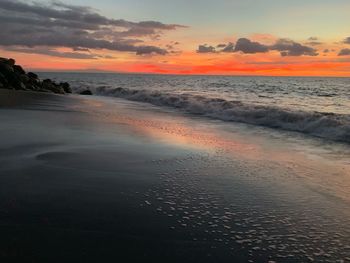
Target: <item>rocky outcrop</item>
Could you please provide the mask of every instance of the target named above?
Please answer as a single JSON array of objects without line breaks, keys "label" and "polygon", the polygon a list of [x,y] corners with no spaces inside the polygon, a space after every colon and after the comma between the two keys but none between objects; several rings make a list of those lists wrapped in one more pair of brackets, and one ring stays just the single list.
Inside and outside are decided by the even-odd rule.
[{"label": "rocky outcrop", "polygon": [[69,83],[63,82],[57,83],[49,79],[40,80],[36,74],[31,72],[27,73],[25,71],[20,65],[16,65],[15,60],[13,59],[0,58],[0,89],[26,90],[30,91],[45,92],[57,93],[58,94],[72,93]]},{"label": "rocky outcrop", "polygon": [[91,91],[87,89],[82,91],[78,94],[83,95],[93,95]]}]

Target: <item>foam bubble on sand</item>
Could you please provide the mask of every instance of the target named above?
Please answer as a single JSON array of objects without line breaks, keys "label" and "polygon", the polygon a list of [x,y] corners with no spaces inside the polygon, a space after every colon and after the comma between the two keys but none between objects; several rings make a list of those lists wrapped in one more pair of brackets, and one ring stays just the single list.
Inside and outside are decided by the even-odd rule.
[{"label": "foam bubble on sand", "polygon": [[[324,218],[314,216],[310,218],[308,212],[298,214],[296,210],[290,210],[287,205],[281,205],[279,210],[267,210],[259,205],[259,202],[251,206],[244,206],[243,196],[237,195],[235,203],[227,204],[224,198],[222,198],[213,191],[209,191],[206,180],[210,179],[210,173],[205,177],[197,167],[209,167],[213,161],[206,159],[201,160],[201,165],[193,166],[186,162],[193,162],[187,159],[181,162],[183,166],[192,167],[192,169],[183,169],[176,164],[164,161],[169,166],[173,165],[177,167],[176,172],[162,172],[159,176],[161,186],[155,191],[149,191],[149,202],[157,212],[163,212],[164,216],[174,218],[174,223],[171,227],[185,231],[191,236],[191,240],[205,240],[213,243],[213,248],[223,244],[228,250],[239,250],[246,254],[251,260],[262,255],[273,255],[273,260],[280,262],[303,262],[307,261],[309,256],[317,262],[336,262],[336,260],[343,260],[350,254],[349,247],[345,247],[347,234],[333,231],[337,227],[337,222],[326,222]],[[325,230],[332,228],[332,232]]]}]

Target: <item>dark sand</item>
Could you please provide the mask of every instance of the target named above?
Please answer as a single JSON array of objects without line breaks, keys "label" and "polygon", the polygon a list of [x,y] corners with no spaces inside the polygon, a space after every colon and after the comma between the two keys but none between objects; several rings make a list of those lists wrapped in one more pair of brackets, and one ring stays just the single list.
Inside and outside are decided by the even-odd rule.
[{"label": "dark sand", "polygon": [[262,130],[261,139],[236,131],[224,131],[227,127],[217,123],[184,116],[139,104],[119,100],[117,104],[110,99],[86,97],[49,95],[0,91],[0,262],[231,262],[350,262],[349,164],[342,160],[311,158],[305,162],[305,157],[292,149],[282,150],[267,143]]}]

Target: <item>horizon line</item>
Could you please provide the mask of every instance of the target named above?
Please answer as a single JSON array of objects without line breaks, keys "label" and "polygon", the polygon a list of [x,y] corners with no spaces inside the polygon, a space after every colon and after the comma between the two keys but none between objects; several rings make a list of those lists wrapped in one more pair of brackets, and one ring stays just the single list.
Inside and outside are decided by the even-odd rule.
[{"label": "horizon line", "polygon": [[89,71],[89,70],[46,70],[30,69],[26,71],[32,71],[38,73],[59,73],[94,74],[109,74],[132,75],[147,75],[180,76],[209,76],[216,77],[214,76],[227,77],[279,77],[302,78],[350,78],[350,74],[349,76],[325,75],[326,76],[317,75],[261,75],[247,74],[243,75],[237,74],[238,75],[232,74],[214,74],[202,73],[204,74],[199,73],[195,74],[187,73],[166,73],[158,72],[160,73],[152,72],[125,72],[113,71],[93,70]]}]

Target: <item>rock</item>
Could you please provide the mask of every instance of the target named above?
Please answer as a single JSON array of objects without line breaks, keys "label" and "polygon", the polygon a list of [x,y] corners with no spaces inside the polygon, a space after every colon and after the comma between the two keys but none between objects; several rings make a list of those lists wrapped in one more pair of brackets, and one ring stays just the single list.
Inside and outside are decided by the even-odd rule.
[{"label": "rock", "polygon": [[20,90],[27,90],[27,89],[24,83],[20,81],[18,81],[15,86],[15,89]]},{"label": "rock", "polygon": [[82,95],[93,95],[91,91],[87,89],[85,90],[80,92],[79,94]]},{"label": "rock", "polygon": [[11,58],[10,59],[9,58],[7,62],[8,64],[9,65],[12,67],[16,66],[15,65],[15,60]]},{"label": "rock", "polygon": [[3,87],[9,84],[8,83],[8,82],[5,76],[1,73],[0,74],[0,82],[3,86]]},{"label": "rock", "polygon": [[15,60],[10,58],[11,59],[1,58],[0,59],[0,63],[10,65],[8,66],[13,67],[15,64]]},{"label": "rock", "polygon": [[[30,72],[27,75],[25,71],[20,65],[16,65],[14,59],[8,59],[0,57],[0,88],[12,89],[21,90],[27,90],[43,92],[51,92],[59,94],[72,93],[69,83],[65,82],[58,84],[50,79],[40,80],[37,74]],[[91,91],[87,91],[86,95],[92,95]]]},{"label": "rock", "polygon": [[14,73],[13,67],[12,67],[6,63],[1,63],[0,61],[0,72],[2,76],[2,82],[6,88],[12,89],[12,87],[16,89],[21,89],[22,87],[20,79],[18,74]]},{"label": "rock", "polygon": [[36,80],[38,80],[38,75],[32,72],[30,72],[26,75],[30,78]]},{"label": "rock", "polygon": [[63,88],[59,85],[58,85],[51,80],[49,79],[45,79],[44,81],[43,79],[42,85],[42,89],[51,91],[58,94],[63,94],[65,93]]},{"label": "rock", "polygon": [[0,63],[0,71],[5,77],[9,75],[14,73],[14,71],[13,67],[12,67],[6,63]]},{"label": "rock", "polygon": [[65,82],[61,83],[60,84],[60,85],[63,89],[65,93],[72,93],[72,91],[70,87],[69,83]]},{"label": "rock", "polygon": [[30,82],[30,78],[25,74],[21,74],[23,75],[20,75],[20,79],[23,83],[27,83]]},{"label": "rock", "polygon": [[22,67],[18,65],[14,65],[13,68],[15,73],[22,75],[25,75],[26,73]]}]

